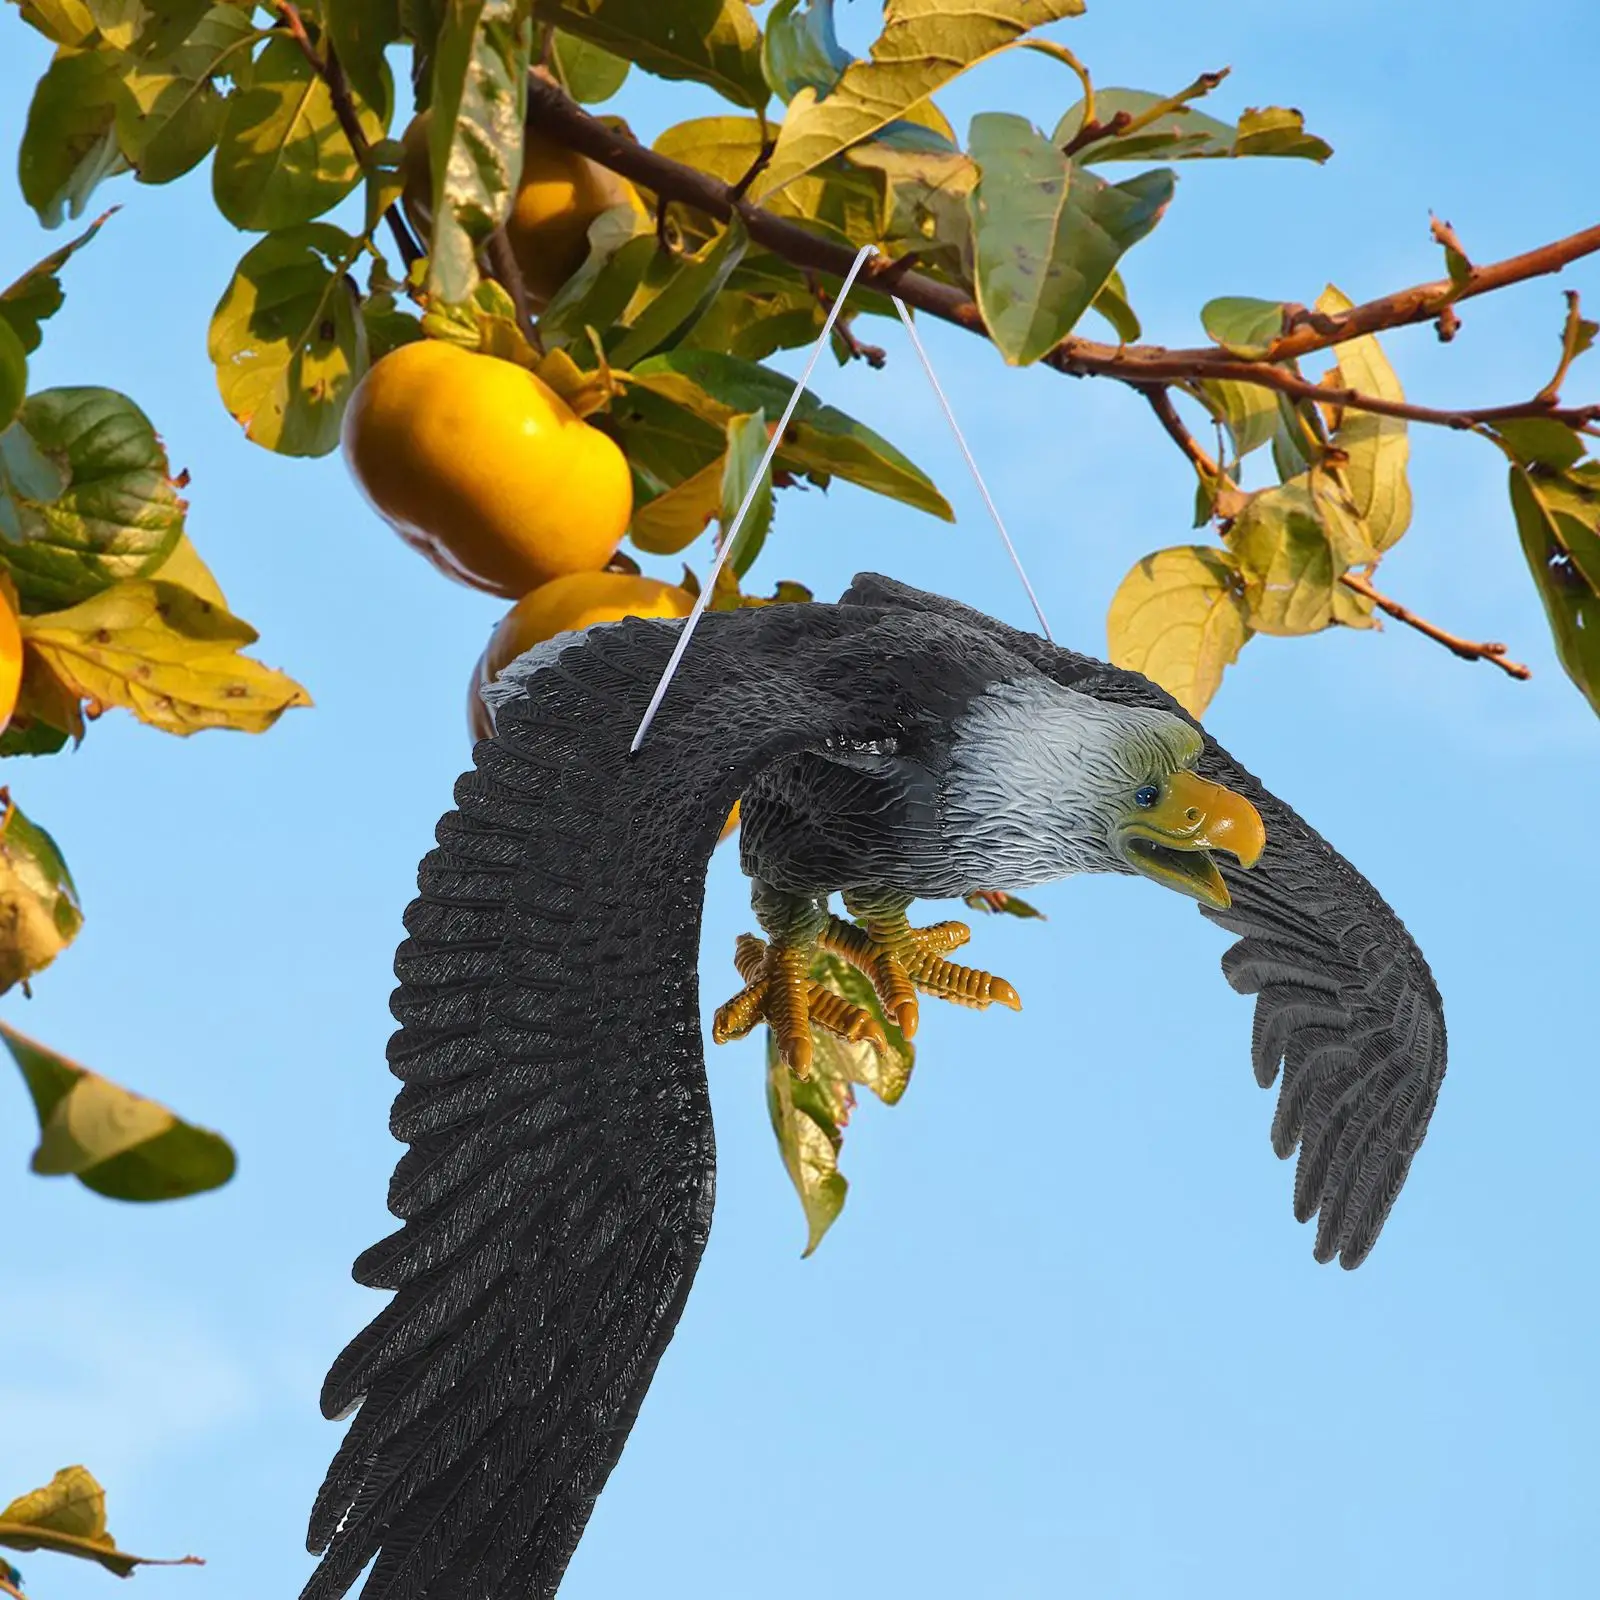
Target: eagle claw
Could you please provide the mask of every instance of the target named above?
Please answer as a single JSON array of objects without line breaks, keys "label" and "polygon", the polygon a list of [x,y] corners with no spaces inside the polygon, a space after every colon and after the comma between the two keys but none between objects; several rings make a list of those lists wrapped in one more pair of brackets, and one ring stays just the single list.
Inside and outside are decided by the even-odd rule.
[{"label": "eagle claw", "polygon": [[944,921],[919,929],[909,926],[904,903],[857,899],[846,895],[846,908],[862,918],[862,925],[830,916],[819,937],[819,944],[856,966],[872,983],[882,1003],[908,1039],[914,1035],[918,1022],[917,991],[980,1010],[997,1002],[1019,1011],[1022,1003],[1015,989],[1005,980],[982,970],[944,960],[945,954],[970,940],[970,927],[956,920]]},{"label": "eagle claw", "polygon": [[883,1030],[871,1013],[846,1001],[808,977],[813,944],[777,938],[768,942],[744,933],[736,943],[735,964],[746,986],[714,1012],[712,1038],[719,1044],[747,1035],[762,1020],[769,1022],[780,1056],[800,1078],[808,1077],[813,1054],[811,1031],[814,1026],[853,1042],[866,1041],[881,1050],[888,1046]]}]

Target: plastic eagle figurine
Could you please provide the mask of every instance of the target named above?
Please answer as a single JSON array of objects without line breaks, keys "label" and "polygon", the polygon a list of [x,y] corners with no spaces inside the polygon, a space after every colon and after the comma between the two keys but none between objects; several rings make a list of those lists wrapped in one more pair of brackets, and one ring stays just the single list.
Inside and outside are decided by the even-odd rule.
[{"label": "plastic eagle figurine", "polygon": [[539,644],[486,691],[495,719],[424,862],[396,962],[393,1134],[406,1143],[388,1197],[402,1228],[358,1257],[354,1278],[394,1297],[337,1360],[321,1393],[328,1418],[356,1413],[311,1513],[309,1548],[324,1553],[303,1600],[337,1600],[375,1557],[363,1600],[544,1600],[553,1595],[677,1323],[709,1233],[715,1170],[696,971],[706,866],[734,801],[742,801],[742,861],[765,938],[739,941],[740,990],[716,1015],[719,1039],[767,1022],[792,1070],[806,1071],[813,1026],[870,1038],[873,1019],[807,981],[819,945],[859,967],[909,1034],[920,996],[1017,1005],[1009,984],[948,960],[966,929],[910,925],[911,901],[1044,883],[1077,872],[1138,873],[1198,900],[1205,915],[1240,937],[1222,961],[1232,987],[1257,996],[1251,1057],[1263,1087],[1284,1072],[1271,1141],[1281,1157],[1299,1147],[1293,1210],[1317,1221],[1315,1256],[1355,1267],[1373,1246],[1425,1131],[1445,1068],[1445,1027],[1430,970],[1398,919],[1363,877],[1147,680],[1008,628],[967,607],[867,574],[838,602],[707,613],[639,752],[628,747],[683,623],[631,618]]}]

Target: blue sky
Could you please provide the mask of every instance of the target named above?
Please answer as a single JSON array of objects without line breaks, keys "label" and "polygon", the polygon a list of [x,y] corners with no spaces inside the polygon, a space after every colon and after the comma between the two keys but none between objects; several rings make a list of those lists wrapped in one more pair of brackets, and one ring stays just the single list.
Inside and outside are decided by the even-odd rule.
[{"label": "blue sky", "polygon": [[[757,1044],[715,1050],[709,1064],[721,1155],[714,1235],[681,1328],[569,1573],[563,1599],[923,1595],[930,1600],[1222,1600],[1575,1596],[1594,1589],[1597,1401],[1592,925],[1600,878],[1591,832],[1600,728],[1558,669],[1515,540],[1497,455],[1470,438],[1416,437],[1414,529],[1383,566],[1382,586],[1464,635],[1506,639],[1537,675],[1521,685],[1401,630],[1252,643],[1207,717],[1213,732],[1375,879],[1432,960],[1451,1023],[1452,1063],[1429,1137],[1375,1255],[1355,1274],[1315,1265],[1266,1135],[1273,1105],[1249,1075],[1250,1008],[1217,974],[1225,936],[1153,884],[1083,880],[1040,893],[1049,923],[985,922],[973,948],[1024,996],[1021,1016],[925,1009],[917,1077],[899,1108],[863,1107],[846,1144],[851,1203],[814,1259],[766,1125]],[[19,1081],[1,1082],[0,1500],[81,1459],[106,1481],[118,1539],[141,1554],[204,1553],[209,1567],[139,1575],[150,1599],[285,1600],[308,1573],[303,1519],[339,1432],[315,1408],[326,1364],[381,1302],[348,1281],[352,1255],[386,1230],[389,965],[417,863],[467,753],[463,696],[497,603],[440,579],[365,510],[337,459],[291,463],[247,445],[217,401],[204,330],[245,241],[213,214],[203,173],[169,189],[107,188],[126,207],[67,272],[68,302],[34,361],[34,384],[107,383],[135,396],[192,476],[190,530],[271,661],[295,672],[317,699],[266,736],[171,739],[108,715],[78,753],[0,774],[67,852],[89,916],[80,940],[4,1018],[235,1139],[240,1176],[218,1195],[138,1210],[26,1174],[32,1115]],[[1329,277],[1357,300],[1438,274],[1427,213],[1449,217],[1477,259],[1499,258],[1594,222],[1591,108],[1600,16],[1588,2],[1349,4],[1313,23],[1260,0],[1197,7],[1129,0],[1057,29],[1105,83],[1164,89],[1231,62],[1218,109],[1293,103],[1337,149],[1332,164],[1189,165],[1167,221],[1124,267],[1150,339],[1196,343],[1200,303],[1224,292],[1312,300]],[[926,335],[1061,639],[1100,652],[1110,591],[1136,557],[1189,537],[1190,475],[1136,398],[1112,385],[1009,370],[979,342],[935,326]],[[825,597],[871,565],[1027,624],[1027,611],[897,327],[881,324],[889,370],[821,368],[820,393],[885,431],[935,474],[962,514],[950,527],[850,491],[785,496],[758,575],[801,577]],[[1468,307],[1453,346],[1414,329],[1388,346],[1415,399],[1484,405],[1536,391],[1556,356],[1561,285],[1547,280]],[[1050,125],[1076,94],[1058,66],[1020,57],[986,67],[941,97],[954,120],[1002,107]],[[703,966],[708,1007],[731,983],[730,941],[749,920],[735,859],[722,851],[711,873]],[[0,19],[0,147],[13,150],[46,46],[10,14]],[[717,107],[695,90],[635,81],[616,105],[644,132]],[[9,182],[0,191],[0,281],[52,248]],[[104,1573],[36,1555],[21,1562],[37,1600],[89,1600],[114,1586]],[[1600,270],[1590,261],[1562,279],[1600,306]],[[841,8],[860,48],[877,9]],[[1600,366],[1580,364],[1573,391],[1595,394]]]}]

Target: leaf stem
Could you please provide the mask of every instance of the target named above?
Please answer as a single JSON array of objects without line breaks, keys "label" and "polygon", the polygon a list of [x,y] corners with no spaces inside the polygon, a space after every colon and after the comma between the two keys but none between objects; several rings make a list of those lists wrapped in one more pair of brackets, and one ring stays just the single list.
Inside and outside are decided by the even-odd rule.
[{"label": "leaf stem", "polygon": [[505,229],[502,225],[492,233],[485,248],[485,257],[492,275],[504,287],[511,298],[519,331],[536,353],[544,354],[542,341],[530,310],[525,284]]}]

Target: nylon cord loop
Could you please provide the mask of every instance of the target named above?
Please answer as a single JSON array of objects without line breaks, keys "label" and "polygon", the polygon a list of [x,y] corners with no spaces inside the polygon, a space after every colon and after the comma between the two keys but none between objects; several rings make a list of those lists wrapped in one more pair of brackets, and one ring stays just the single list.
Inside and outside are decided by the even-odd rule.
[{"label": "nylon cord loop", "polygon": [[[726,533],[705,582],[687,618],[631,742],[628,754],[637,754],[685,654],[693,634],[714,593],[717,581],[736,545],[738,536],[769,470],[784,435],[850,291],[867,259],[879,253],[874,245],[865,245],[858,251],[827,313],[826,318],[738,509]],[[1046,639],[1053,640],[1048,623],[1016,549],[953,412],[903,300],[891,296],[920,363],[1026,593]]]}]

